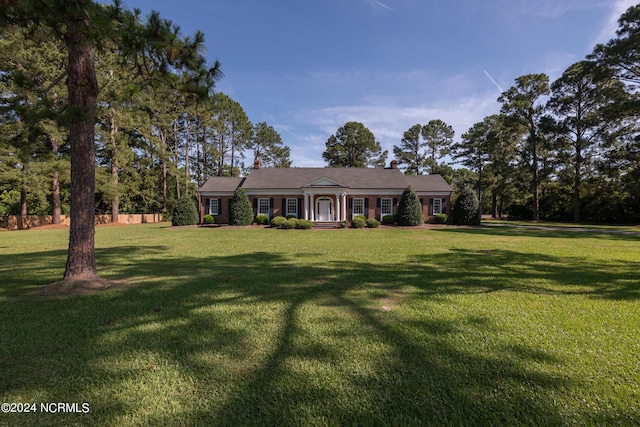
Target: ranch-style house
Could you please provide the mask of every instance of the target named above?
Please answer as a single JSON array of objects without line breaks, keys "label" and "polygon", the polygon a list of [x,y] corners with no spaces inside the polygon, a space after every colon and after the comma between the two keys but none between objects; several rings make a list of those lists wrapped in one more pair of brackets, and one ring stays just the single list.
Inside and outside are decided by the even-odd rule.
[{"label": "ranch-style house", "polygon": [[348,221],[359,215],[380,220],[387,215],[395,215],[403,191],[410,186],[419,197],[426,222],[433,222],[435,214],[451,212],[452,189],[441,176],[436,174],[415,176],[404,175],[397,167],[397,161],[393,160],[388,168],[262,168],[260,159],[255,159],[253,170],[245,177],[210,177],[199,190],[200,217],[210,213],[218,224],[228,223],[230,202],[235,190],[240,186],[244,189],[253,207],[255,215],[263,214],[270,218],[289,215],[319,223]]}]

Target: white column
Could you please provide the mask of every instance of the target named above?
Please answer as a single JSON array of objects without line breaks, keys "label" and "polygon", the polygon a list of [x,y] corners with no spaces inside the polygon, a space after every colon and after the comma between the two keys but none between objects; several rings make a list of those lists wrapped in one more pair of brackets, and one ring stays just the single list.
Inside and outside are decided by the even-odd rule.
[{"label": "white column", "polygon": [[336,193],[335,195],[336,199],[335,215],[334,217],[337,222],[341,221],[341,212],[342,214],[341,207],[341,202],[340,197],[341,197],[340,193]]},{"label": "white column", "polygon": [[345,192],[341,194],[342,202],[342,217],[344,221],[348,220],[347,215],[347,196],[346,192]]},{"label": "white column", "polygon": [[303,194],[304,196],[304,214],[303,218],[306,220],[310,219],[309,218],[309,207],[308,194],[305,190]]},{"label": "white column", "polygon": [[310,220],[313,221],[315,221],[315,206],[314,193],[310,193],[310,204],[311,208],[310,213],[311,211],[311,216]]}]

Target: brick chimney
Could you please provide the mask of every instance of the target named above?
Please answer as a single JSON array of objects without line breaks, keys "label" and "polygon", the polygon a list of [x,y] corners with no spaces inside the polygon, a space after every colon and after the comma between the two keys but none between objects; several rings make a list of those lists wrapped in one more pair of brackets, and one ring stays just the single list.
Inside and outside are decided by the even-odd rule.
[{"label": "brick chimney", "polygon": [[398,161],[394,159],[394,160],[391,161],[390,166],[391,169],[397,169],[398,163]]},{"label": "brick chimney", "polygon": [[262,165],[261,160],[258,158],[257,157],[254,161],[254,169],[260,169]]}]

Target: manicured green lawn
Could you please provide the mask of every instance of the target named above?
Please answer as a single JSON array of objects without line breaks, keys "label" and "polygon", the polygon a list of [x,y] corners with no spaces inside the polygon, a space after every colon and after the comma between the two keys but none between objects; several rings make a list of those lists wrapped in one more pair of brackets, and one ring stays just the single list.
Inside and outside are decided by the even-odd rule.
[{"label": "manicured green lawn", "polygon": [[[409,229],[389,228],[354,230],[280,230],[249,228],[173,228],[157,224],[98,228],[95,234],[100,275],[122,283],[106,291],[66,296],[45,296],[38,289],[61,278],[66,258],[67,230],[37,230],[0,233],[0,402],[37,403],[37,413],[0,414],[0,425],[190,426],[289,425],[638,425],[640,421],[640,236],[519,229],[506,227]],[[40,402],[89,403],[89,413],[41,413]]]}]

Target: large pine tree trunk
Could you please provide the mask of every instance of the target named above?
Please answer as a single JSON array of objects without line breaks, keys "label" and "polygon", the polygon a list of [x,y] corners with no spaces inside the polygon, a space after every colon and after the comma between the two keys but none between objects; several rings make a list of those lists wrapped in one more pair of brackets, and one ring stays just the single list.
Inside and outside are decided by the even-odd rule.
[{"label": "large pine tree trunk", "polygon": [[70,127],[71,157],[71,218],[68,257],[64,276],[64,280],[90,280],[98,278],[95,257],[94,239],[95,225],[94,221],[95,189],[95,161],[94,128],[98,87],[94,66],[94,55],[91,44],[86,35],[86,23],[79,20],[70,24],[66,41],[69,56],[68,67],[68,78],[69,108],[73,116]]}]

